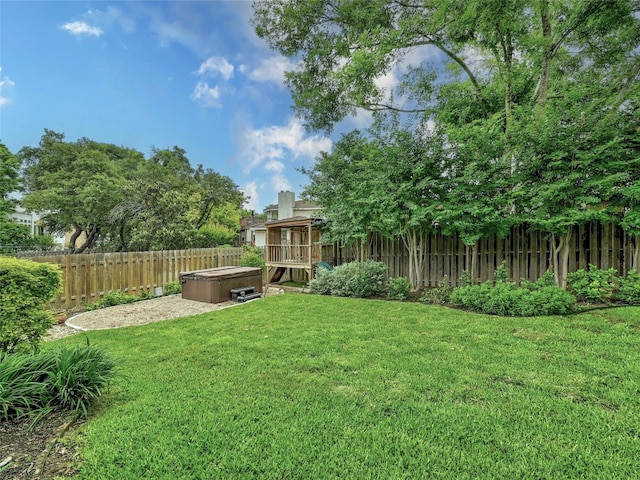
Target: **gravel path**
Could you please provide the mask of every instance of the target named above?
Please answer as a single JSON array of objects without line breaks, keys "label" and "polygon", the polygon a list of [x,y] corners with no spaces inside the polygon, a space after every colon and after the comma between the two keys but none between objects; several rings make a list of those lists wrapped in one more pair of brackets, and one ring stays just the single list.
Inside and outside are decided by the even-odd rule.
[{"label": "gravel path", "polygon": [[231,301],[218,304],[206,303],[183,299],[181,295],[170,295],[137,302],[84,312],[70,318],[62,325],[54,325],[43,340],[53,340],[71,335],[83,331],[115,328],[145,324],[204,313],[234,306],[242,305]]}]

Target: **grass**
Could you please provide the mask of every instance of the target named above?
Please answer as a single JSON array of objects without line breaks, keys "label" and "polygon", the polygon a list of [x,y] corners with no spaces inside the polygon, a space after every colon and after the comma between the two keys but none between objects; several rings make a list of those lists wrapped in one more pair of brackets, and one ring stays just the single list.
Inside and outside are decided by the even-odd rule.
[{"label": "grass", "polygon": [[586,478],[634,478],[640,470],[640,307],[596,311],[568,317],[506,318],[478,315],[436,306],[287,294],[203,315],[137,327],[88,333],[92,344],[103,345],[118,362],[122,375],[108,396],[102,396],[98,413],[85,425],[81,439],[84,461],[79,479],[259,479]]}]

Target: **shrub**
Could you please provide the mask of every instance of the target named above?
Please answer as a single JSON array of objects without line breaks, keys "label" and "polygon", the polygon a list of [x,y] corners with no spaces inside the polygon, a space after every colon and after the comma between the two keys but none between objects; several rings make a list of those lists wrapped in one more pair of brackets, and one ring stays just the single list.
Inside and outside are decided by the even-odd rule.
[{"label": "shrub", "polygon": [[470,286],[474,284],[471,274],[468,270],[464,270],[461,275],[460,280],[460,285],[464,287],[465,286]]},{"label": "shrub", "polygon": [[163,294],[166,295],[171,295],[180,294],[182,291],[182,287],[180,283],[181,282],[168,282],[163,285]]},{"label": "shrub", "polygon": [[368,260],[364,262],[353,262],[338,266],[330,271],[320,272],[316,279],[311,280],[310,285],[310,289],[312,293],[330,294],[336,296],[346,297],[365,298],[383,295],[387,266],[380,262]]},{"label": "shrub", "polygon": [[115,362],[100,348],[87,344],[56,351],[27,354],[23,353],[0,354],[0,419],[18,418],[34,414],[39,417],[58,407],[81,411],[86,417],[88,404],[99,396],[115,374]]},{"label": "shrub", "polygon": [[541,289],[545,287],[551,287],[556,286],[553,272],[551,270],[547,270],[537,281],[532,283],[525,279],[521,279],[520,286],[530,291],[533,291]]},{"label": "shrub", "polygon": [[0,214],[0,253],[14,253],[18,251],[26,251],[36,249],[36,243],[31,235],[30,230],[28,226],[9,221]]},{"label": "shrub", "polygon": [[333,270],[329,270],[319,269],[317,272],[316,277],[309,282],[310,292],[315,294],[324,295],[331,295],[333,287]]},{"label": "shrub", "polygon": [[640,274],[636,269],[629,271],[625,278],[619,278],[620,288],[617,297],[618,299],[631,305],[640,305]]},{"label": "shrub", "polygon": [[576,301],[576,297],[566,291],[555,286],[546,286],[530,291],[528,295],[522,298],[518,307],[519,316],[531,316],[562,315],[567,314],[571,312]]},{"label": "shrub", "polygon": [[[450,297],[454,289],[449,284],[448,276],[445,275],[440,283],[438,287],[429,288],[424,291],[420,299],[422,302],[432,304],[444,304],[450,302]],[[470,280],[470,275],[469,278],[469,285],[471,285]]]},{"label": "shrub", "polygon": [[580,300],[592,303],[608,303],[612,301],[617,287],[617,270],[613,268],[606,270],[601,269],[594,265],[590,264],[588,272],[583,269],[570,273],[567,277],[567,288]]},{"label": "shrub", "polygon": [[453,305],[462,306],[483,313],[505,316],[531,316],[565,314],[572,311],[576,298],[569,293],[549,283],[553,283],[553,273],[547,273],[535,283],[523,281],[521,287],[517,287],[514,283],[505,281],[505,275],[502,271],[494,287],[491,282],[486,282],[480,285],[470,285],[457,288],[452,292],[450,301]]},{"label": "shrub", "polygon": [[61,274],[58,266],[35,262],[29,260],[0,257],[0,352],[12,352],[29,346],[32,350],[36,351],[42,337],[54,322],[52,313],[46,309],[46,305],[61,289]]},{"label": "shrub", "polygon": [[408,279],[404,277],[390,278],[387,284],[387,298],[392,300],[405,301],[409,296],[412,286]]},{"label": "shrub", "polygon": [[153,298],[153,295],[148,296],[145,291],[140,297],[129,295],[122,292],[115,291],[111,291],[105,295],[101,301],[93,304],[88,304],[84,306],[88,310],[94,310],[114,306],[132,303],[137,301],[146,299]]},{"label": "shrub", "polygon": [[239,266],[251,267],[260,268],[264,271],[266,263],[264,250],[258,247],[244,246],[243,248],[244,250],[241,258],[239,262]]},{"label": "shrub", "polygon": [[236,232],[227,227],[220,225],[205,225],[198,230],[194,238],[193,246],[197,248],[208,248],[231,243],[236,235]]}]

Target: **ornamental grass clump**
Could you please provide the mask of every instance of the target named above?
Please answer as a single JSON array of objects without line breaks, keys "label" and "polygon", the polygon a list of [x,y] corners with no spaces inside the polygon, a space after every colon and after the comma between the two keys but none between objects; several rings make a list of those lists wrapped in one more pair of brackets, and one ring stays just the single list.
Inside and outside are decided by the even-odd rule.
[{"label": "ornamental grass clump", "polygon": [[94,345],[85,344],[59,350],[35,353],[0,354],[0,418],[5,420],[33,416],[38,418],[57,408],[62,408],[80,412],[86,416],[89,404],[101,395],[115,374],[115,363],[104,350]]}]

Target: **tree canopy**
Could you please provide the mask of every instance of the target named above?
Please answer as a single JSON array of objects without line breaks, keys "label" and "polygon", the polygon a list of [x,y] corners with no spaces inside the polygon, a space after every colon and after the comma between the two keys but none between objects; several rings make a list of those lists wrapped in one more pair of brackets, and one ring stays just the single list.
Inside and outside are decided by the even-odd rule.
[{"label": "tree canopy", "polygon": [[6,220],[6,215],[13,212],[16,202],[10,195],[19,190],[21,186],[20,177],[20,167],[21,163],[19,158],[11,153],[5,145],[0,142],[0,221]]},{"label": "tree canopy", "polygon": [[200,166],[193,168],[184,150],[176,146],[171,149],[153,148],[149,160],[136,150],[98,142],[84,138],[74,142],[66,142],[63,134],[46,129],[37,147],[25,147],[18,153],[25,165],[24,173],[26,193],[23,203],[25,207],[39,212],[44,223],[52,232],[73,232],[70,243],[72,250],[77,253],[100,244],[104,247],[118,250],[143,249],[179,249],[205,245],[210,236],[199,239],[197,232],[209,223],[214,211],[229,204],[238,211],[244,203],[244,196],[230,178]]},{"label": "tree canopy", "polygon": [[[399,205],[406,202],[388,202],[388,192],[361,184],[339,171],[341,162],[348,173],[365,151],[392,191],[407,161],[419,165],[422,157],[402,139],[412,137],[414,143],[439,146],[434,160],[419,175],[437,187],[424,196],[405,187],[400,191],[411,195],[414,212],[429,212],[419,223],[423,229],[435,224],[446,234],[459,235],[471,249],[481,237],[506,234],[512,225],[524,222],[550,235],[556,279],[561,285],[568,269],[568,248],[573,227],[593,220],[621,222],[627,231],[637,236],[640,169],[638,154],[638,107],[640,71],[640,2],[636,0],[580,0],[492,2],[453,0],[267,0],[255,2],[253,22],[257,33],[279,52],[298,61],[297,67],[285,75],[298,113],[311,129],[332,130],[337,123],[361,109],[373,111],[379,125],[386,123],[397,133],[383,140],[376,132],[367,132],[373,142],[348,135],[310,171],[308,194],[320,200],[322,176],[339,179],[346,203],[358,205]],[[335,214],[342,209],[345,224],[359,222],[359,235],[374,224],[373,218],[390,218],[390,211],[376,213],[343,205],[331,207]],[[384,234],[385,225],[374,226]]]}]

